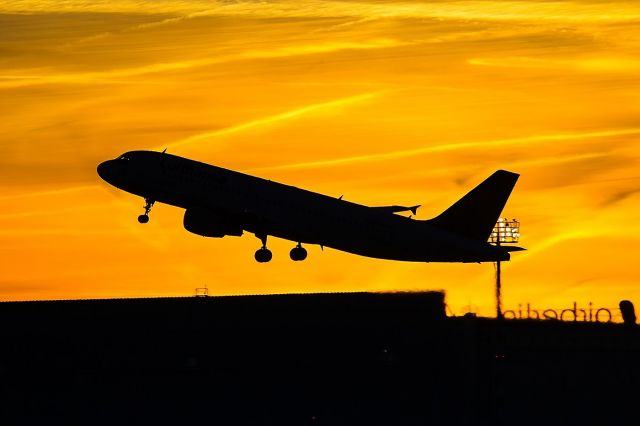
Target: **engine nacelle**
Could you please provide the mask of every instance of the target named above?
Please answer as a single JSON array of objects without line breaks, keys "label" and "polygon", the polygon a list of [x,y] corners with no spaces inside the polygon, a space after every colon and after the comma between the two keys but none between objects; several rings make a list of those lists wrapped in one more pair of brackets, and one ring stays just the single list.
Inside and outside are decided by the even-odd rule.
[{"label": "engine nacelle", "polygon": [[187,209],[185,212],[183,223],[186,230],[195,234],[207,237],[221,238],[227,235],[234,236],[240,236],[244,233],[241,224],[236,220],[230,216],[204,209]]}]

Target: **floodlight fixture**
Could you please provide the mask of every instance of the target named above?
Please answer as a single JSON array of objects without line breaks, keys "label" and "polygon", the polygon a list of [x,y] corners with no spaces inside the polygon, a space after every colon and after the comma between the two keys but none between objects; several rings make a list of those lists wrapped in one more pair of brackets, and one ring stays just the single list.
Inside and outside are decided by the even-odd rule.
[{"label": "floodlight fixture", "polygon": [[489,242],[499,245],[502,244],[510,244],[519,242],[520,232],[520,222],[515,219],[499,218],[489,237]]}]

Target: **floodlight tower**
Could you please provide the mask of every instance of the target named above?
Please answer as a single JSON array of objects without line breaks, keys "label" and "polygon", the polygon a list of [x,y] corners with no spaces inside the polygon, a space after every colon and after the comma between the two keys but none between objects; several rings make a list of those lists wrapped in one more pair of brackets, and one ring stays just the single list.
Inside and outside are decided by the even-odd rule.
[{"label": "floodlight tower", "polygon": [[[518,242],[520,235],[520,222],[515,219],[499,218],[489,238],[489,242],[494,244],[498,247],[503,244],[512,244]],[[495,292],[496,296],[496,314],[498,319],[503,319],[502,308],[501,281],[501,261],[496,261],[496,288]]]}]

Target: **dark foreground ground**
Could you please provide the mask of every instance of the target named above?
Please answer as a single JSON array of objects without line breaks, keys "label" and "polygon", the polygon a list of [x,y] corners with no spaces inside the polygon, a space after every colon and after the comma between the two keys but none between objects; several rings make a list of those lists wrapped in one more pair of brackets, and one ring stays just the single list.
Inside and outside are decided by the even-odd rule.
[{"label": "dark foreground ground", "polygon": [[640,406],[640,330],[617,324],[573,323],[514,320],[499,322],[485,318],[445,318],[442,293],[384,294],[341,294],[0,303],[0,424],[81,424],[326,425],[441,425],[635,424]]}]

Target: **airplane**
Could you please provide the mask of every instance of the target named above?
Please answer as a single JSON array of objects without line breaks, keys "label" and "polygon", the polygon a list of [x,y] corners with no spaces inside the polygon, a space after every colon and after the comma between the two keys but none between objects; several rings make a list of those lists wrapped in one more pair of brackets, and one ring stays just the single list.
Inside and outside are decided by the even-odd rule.
[{"label": "airplane", "polygon": [[159,151],[130,151],[112,160],[105,161],[98,165],[97,172],[102,179],[117,188],[144,198],[144,213],[137,218],[142,225],[149,221],[149,213],[156,202],[172,205],[185,210],[183,226],[189,232],[206,237],[242,236],[245,231],[254,234],[263,244],[255,253],[255,261],[262,263],[270,262],[273,253],[267,248],[268,235],[297,243],[290,252],[290,258],[295,261],[306,260],[307,252],[303,244],[319,245],[367,257],[400,261],[425,262],[455,262],[472,263],[509,261],[511,252],[522,248],[489,244],[488,239],[520,175],[504,170],[498,170],[438,216],[429,220],[419,220],[395,213],[410,212],[415,215],[419,205],[409,206],[396,205],[371,207],[328,196],[166,153]]}]

